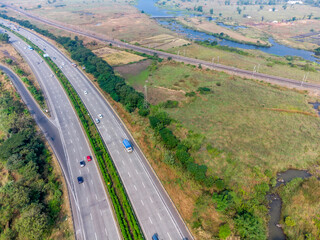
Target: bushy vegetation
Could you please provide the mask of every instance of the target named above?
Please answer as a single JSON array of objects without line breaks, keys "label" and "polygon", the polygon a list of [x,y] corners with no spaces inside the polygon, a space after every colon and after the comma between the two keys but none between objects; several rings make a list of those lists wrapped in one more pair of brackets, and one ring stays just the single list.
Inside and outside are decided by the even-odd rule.
[{"label": "bushy vegetation", "polygon": [[279,193],[283,202],[282,217],[280,222],[283,226],[284,231],[288,239],[306,239],[311,240],[320,238],[320,205],[319,201],[320,193],[320,181],[316,177],[312,177],[308,179],[295,178],[284,186],[280,187]]},{"label": "bushy vegetation", "polygon": [[8,43],[9,41],[9,35],[6,33],[0,33],[0,40],[1,42]]},{"label": "bushy vegetation", "polygon": [[60,213],[62,200],[61,186],[52,170],[51,161],[51,155],[45,147],[43,140],[35,128],[35,124],[31,116],[27,114],[25,106],[18,100],[14,99],[11,93],[7,90],[1,89],[0,100],[0,123],[5,131],[5,137],[1,139],[0,148],[0,165],[8,171],[8,179],[2,186],[0,183],[0,239],[48,239],[53,229],[57,227],[57,221]]},{"label": "bushy vegetation", "polygon": [[37,102],[39,103],[42,108],[45,108],[45,104],[44,97],[42,91],[37,89],[31,81],[26,77],[21,77],[22,81],[26,84],[28,89]]}]

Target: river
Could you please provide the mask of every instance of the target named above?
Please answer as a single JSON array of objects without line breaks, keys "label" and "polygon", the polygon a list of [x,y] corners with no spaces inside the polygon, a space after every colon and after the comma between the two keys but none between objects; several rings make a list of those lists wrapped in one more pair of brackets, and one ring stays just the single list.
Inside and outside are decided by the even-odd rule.
[{"label": "river", "polygon": [[[313,56],[315,54],[312,52],[293,48],[282,45],[276,42],[271,38],[269,38],[269,42],[273,45],[270,47],[260,47],[239,43],[224,39],[220,40],[209,34],[184,27],[184,26],[176,22],[172,22],[168,21],[161,19],[163,20],[158,20],[158,23],[184,36],[189,39],[193,40],[202,41],[206,40],[213,41],[218,41],[219,45],[234,47],[242,49],[252,49],[259,50],[266,53],[281,56],[297,56],[307,60],[315,62],[319,61],[319,59]],[[159,7],[155,4],[158,0],[138,0],[136,7],[140,10],[153,17],[181,16],[184,15],[191,16],[195,15],[182,10],[168,10]]]}]

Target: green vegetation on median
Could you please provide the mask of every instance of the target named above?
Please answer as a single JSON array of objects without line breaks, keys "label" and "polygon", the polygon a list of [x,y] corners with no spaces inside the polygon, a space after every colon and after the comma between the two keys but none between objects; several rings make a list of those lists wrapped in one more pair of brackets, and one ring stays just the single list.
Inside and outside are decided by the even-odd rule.
[{"label": "green vegetation on median", "polygon": [[[144,239],[144,237],[138,222],[136,218],[132,207],[118,173],[114,164],[100,135],[87,110],[73,87],[57,65],[49,58],[44,58],[43,56],[44,52],[29,40],[13,30],[12,32],[25,41],[36,51],[43,57],[55,74],[64,88],[68,96],[76,111],[89,140],[98,162],[103,177],[110,195],[123,237],[127,240],[135,239]],[[1,26],[11,31],[9,28],[1,25]]]},{"label": "green vegetation on median", "polygon": [[25,239],[71,239],[73,236],[69,229],[65,227],[64,221],[66,217],[61,210],[63,200],[60,180],[57,175],[53,170],[52,159],[52,155],[46,147],[41,135],[37,132],[35,122],[29,114],[26,108],[10,89],[5,81],[0,81],[0,127],[1,131],[0,146],[0,239],[6,240]]}]

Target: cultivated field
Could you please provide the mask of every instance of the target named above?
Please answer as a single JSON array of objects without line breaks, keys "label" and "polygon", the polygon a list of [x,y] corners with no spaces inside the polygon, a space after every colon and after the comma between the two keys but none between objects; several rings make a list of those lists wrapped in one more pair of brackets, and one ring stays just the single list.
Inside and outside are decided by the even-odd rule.
[{"label": "cultivated field", "polygon": [[139,41],[133,42],[131,43],[134,44],[138,44],[150,48],[158,49],[167,50],[174,47],[178,47],[189,44],[190,42],[184,39],[178,38],[171,35],[166,34],[163,34],[143,39]]},{"label": "cultivated field", "polygon": [[112,66],[117,66],[135,62],[138,62],[145,59],[145,58],[128,52],[115,49],[107,47],[103,47],[93,51],[97,56],[101,57],[106,61]]}]

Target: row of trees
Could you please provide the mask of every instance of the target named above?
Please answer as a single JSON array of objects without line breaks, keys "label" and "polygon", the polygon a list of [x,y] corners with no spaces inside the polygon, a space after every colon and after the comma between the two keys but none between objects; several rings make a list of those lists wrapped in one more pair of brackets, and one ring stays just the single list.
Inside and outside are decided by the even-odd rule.
[{"label": "row of trees", "polygon": [[173,156],[167,156],[166,158],[172,158],[172,160],[165,161],[168,163],[173,165],[174,164],[178,165],[182,167],[186,170],[193,176],[195,180],[203,184],[208,187],[212,187],[214,183],[214,178],[211,176],[207,176],[207,165],[202,165],[195,163],[195,160],[191,156],[189,152],[189,147],[184,144],[175,136],[171,130],[166,127],[171,123],[171,120],[166,112],[161,111],[153,114],[149,117],[149,121],[151,126],[154,130],[156,134],[162,142],[165,147],[170,151],[170,155],[173,153]]},{"label": "row of trees", "polygon": [[62,195],[59,184],[55,175],[52,171],[51,160],[51,155],[45,147],[43,142],[39,135],[35,129],[35,123],[29,114],[26,114],[25,107],[19,100],[15,100],[10,92],[1,88],[0,105],[1,116],[0,121],[2,127],[1,131],[5,131],[5,137],[1,139],[0,150],[0,165],[8,171],[8,180],[0,188],[0,239],[6,240],[17,239],[47,239],[51,232],[56,227],[58,217],[61,209]]}]

